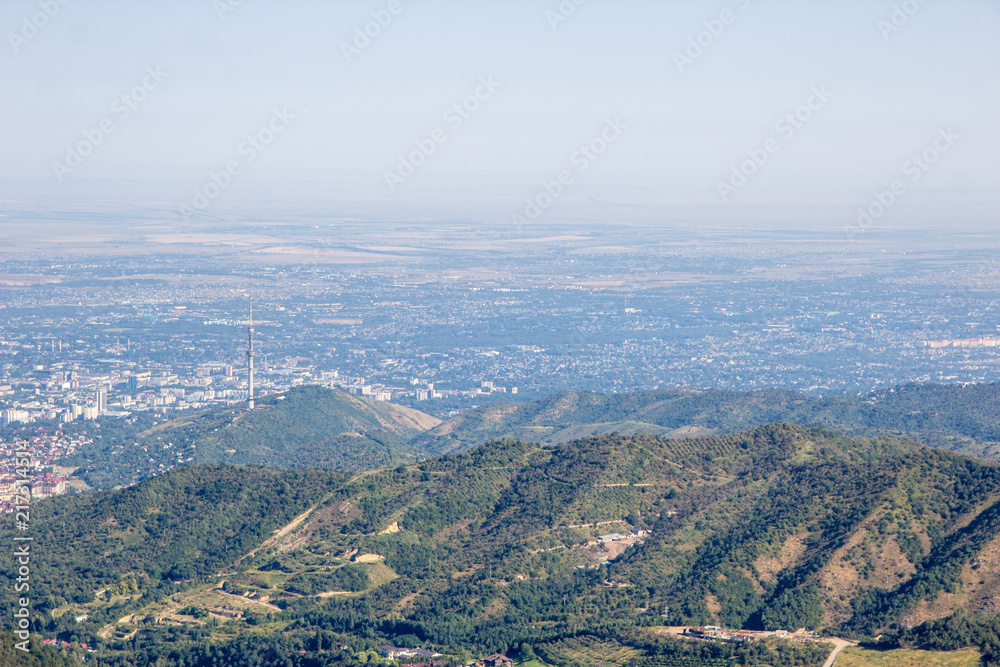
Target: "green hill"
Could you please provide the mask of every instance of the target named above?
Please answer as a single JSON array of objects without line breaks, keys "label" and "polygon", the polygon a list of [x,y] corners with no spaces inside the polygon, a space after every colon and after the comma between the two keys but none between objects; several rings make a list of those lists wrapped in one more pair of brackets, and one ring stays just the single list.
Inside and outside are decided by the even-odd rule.
[{"label": "green hill", "polygon": [[926,444],[980,457],[1000,459],[1000,384],[972,385],[909,385],[860,396],[813,397],[795,392],[774,389],[751,392],[676,389],[608,395],[585,392],[566,392],[535,401],[492,403],[446,421],[412,440],[413,446],[431,452],[463,451],[490,439],[511,438],[550,444],[612,432],[649,432],[672,437],[735,432],[778,421],[828,427],[851,435],[864,436],[893,433],[916,439]]},{"label": "green hill", "polygon": [[[352,471],[373,469],[416,460],[417,452],[408,442],[413,436],[439,423],[437,419],[415,410],[317,386],[303,386],[283,393],[258,399],[256,411],[246,412],[244,405],[207,410],[185,415],[137,433],[129,429],[109,430],[67,462],[71,465],[86,465],[89,469],[83,478],[94,487],[108,487],[157,473],[180,462],[215,464],[257,465],[294,469],[325,468]],[[117,426],[105,419],[105,425]]]},{"label": "green hill", "polygon": [[262,468],[227,466],[187,466],[126,489],[83,495],[64,496],[32,505],[33,546],[32,571],[35,608],[52,608],[67,603],[93,600],[94,592],[125,580],[180,580],[212,574],[230,565],[329,492],[332,485],[342,484],[347,478],[343,473],[324,471],[279,471]]},{"label": "green hill", "polygon": [[261,465],[286,468],[310,468],[319,467],[352,470],[373,469],[415,459],[415,453],[406,441],[439,420],[414,410],[349,394],[340,390],[307,385],[280,395],[258,399],[258,410],[249,413],[237,407],[178,419],[143,435],[151,442],[176,438],[195,445],[194,459],[195,463],[231,463],[241,465]]},{"label": "green hill", "polygon": [[104,419],[92,443],[62,464],[81,467],[82,479],[95,488],[110,488],[159,474],[181,462],[224,463],[298,469],[319,467],[352,471],[370,470],[477,447],[490,440],[509,438],[551,446],[597,435],[646,433],[673,439],[736,432],[780,421],[828,428],[853,436],[902,435],[936,447],[985,458],[1000,459],[1000,384],[984,385],[919,385],[899,387],[858,397],[812,397],[784,390],[748,392],[674,389],[611,395],[569,391],[534,401],[492,403],[443,421],[417,410],[317,386],[305,386],[258,400],[259,410],[250,413],[237,406],[200,411],[152,427],[149,414],[129,425],[128,420]]},{"label": "green hill", "polygon": [[[50,631],[88,635],[112,651],[126,651],[139,636],[153,664],[168,633],[194,645],[247,633],[278,633],[307,653],[341,640],[356,653],[386,643],[432,646],[444,653],[535,650],[564,664],[588,655],[616,655],[629,664],[820,664],[826,653],[820,649],[761,643],[738,647],[713,645],[688,662],[692,645],[661,635],[662,625],[712,624],[753,629],[813,628],[852,637],[872,637],[888,629],[948,617],[959,609],[990,614],[1000,589],[1000,466],[929,448],[903,438],[852,439],[823,429],[774,424],[735,434],[684,439],[609,434],[547,448],[512,440],[492,442],[474,450],[356,476],[303,478],[310,473],[234,468],[184,468],[119,492],[40,502],[32,523],[38,545],[81,543],[80,549],[55,548],[40,577],[58,606]],[[85,581],[104,594],[94,602],[73,601]],[[280,533],[268,534],[322,496],[322,502]],[[286,508],[277,487],[304,491]],[[168,583],[180,575],[192,581]]]}]

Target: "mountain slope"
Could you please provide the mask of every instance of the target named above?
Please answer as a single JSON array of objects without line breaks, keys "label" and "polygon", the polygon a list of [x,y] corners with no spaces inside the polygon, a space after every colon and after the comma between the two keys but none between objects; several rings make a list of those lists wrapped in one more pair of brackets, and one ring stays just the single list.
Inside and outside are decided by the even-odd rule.
[{"label": "mountain slope", "polygon": [[180,462],[212,464],[262,465],[279,468],[326,468],[344,470],[367,470],[415,460],[418,453],[407,443],[414,435],[440,423],[438,419],[415,410],[317,386],[305,386],[292,389],[282,394],[258,398],[256,411],[247,412],[242,404],[187,414],[138,433],[126,429],[114,430],[105,429],[107,437],[96,439],[69,461],[69,465],[88,465],[88,472],[83,476],[92,486],[103,487],[130,482],[134,479],[158,473]]},{"label": "mountain slope", "polygon": [[535,401],[491,403],[443,422],[418,410],[316,386],[307,386],[259,399],[260,410],[249,413],[235,406],[187,414],[152,428],[130,426],[127,420],[104,419],[92,442],[62,464],[81,467],[83,480],[98,489],[121,485],[161,473],[180,462],[225,463],[292,468],[319,467],[358,471],[411,462],[419,458],[472,449],[490,440],[507,438],[552,445],[597,435],[647,433],[673,439],[736,432],[779,421],[826,427],[854,436],[869,437],[898,433],[936,447],[988,458],[1000,458],[1000,384],[959,386],[935,385],[906,386],[858,397],[812,397],[782,389],[747,392],[675,389],[612,395],[566,392]]},{"label": "mountain slope", "polygon": [[[584,546],[597,534],[641,526],[652,528],[652,537],[623,551],[605,576],[623,582],[637,605],[660,596],[687,620],[751,627],[836,627],[844,632],[873,632],[897,620],[945,615],[959,606],[977,608],[979,583],[961,574],[991,547],[1000,505],[1000,468],[896,439],[857,441],[828,432],[775,424],[732,436],[671,440],[646,436],[604,436],[545,450],[518,443],[494,444],[470,454],[422,464],[423,473],[382,473],[364,478],[338,494],[339,502],[351,502],[364,512],[338,532],[359,535],[357,544],[386,555],[392,566],[395,537],[363,537],[395,523],[416,542],[436,551],[451,545],[441,557],[455,569],[449,576],[493,560],[498,570],[482,580],[543,581],[568,569],[602,562],[601,556],[615,553],[614,543]],[[988,588],[1000,584],[1000,567],[979,573]],[[936,600],[937,610],[924,613],[920,607]],[[940,596],[950,591],[957,596],[942,604]]]},{"label": "mountain slope", "polygon": [[870,436],[882,433],[901,433],[930,445],[976,456],[1000,459],[1000,384],[974,385],[910,385],[871,393],[862,397],[841,396],[821,398],[778,389],[749,392],[675,389],[608,395],[569,391],[535,401],[494,403],[461,414],[412,439],[413,446],[433,452],[463,451],[489,439],[516,438],[550,445],[587,436],[615,432],[650,432],[671,437],[685,437],[716,432],[734,432],[778,421],[823,426],[853,435]]},{"label": "mountain slope", "polygon": [[250,549],[262,544],[271,532],[323,498],[331,486],[347,481],[345,474],[327,471],[287,471],[229,466],[187,466],[126,489],[95,494],[63,496],[31,505],[34,552],[31,559],[35,609],[51,608],[72,601],[92,600],[94,592],[125,580],[178,580],[205,576],[233,563]]},{"label": "mountain slope", "polygon": [[372,469],[414,459],[415,455],[407,440],[438,420],[417,411],[348,394],[340,390],[306,385],[281,394],[258,399],[258,409],[252,412],[234,408],[176,420],[160,430],[142,434],[152,442],[177,438],[195,445],[194,462],[199,463],[226,463],[292,468],[326,467],[347,470]]},{"label": "mountain slope", "polygon": [[[1000,586],[1000,466],[924,447],[903,438],[852,439],[827,430],[776,423],[736,434],[685,439],[614,435],[589,438],[547,449],[519,441],[494,441],[474,450],[406,466],[321,482],[326,499],[299,522],[262,547],[270,521],[235,549],[201,543],[150,517],[151,507],[185,509],[183,501],[159,499],[170,488],[181,498],[199,494],[176,482],[186,475],[227,476],[226,468],[183,468],[119,493],[73,499],[75,509],[59,517],[46,500],[33,526],[40,542],[52,543],[65,523],[98,527],[98,536],[81,552],[90,568],[118,576],[118,587],[135,577],[152,589],[165,565],[143,543],[171,544],[171,558],[192,565],[190,589],[158,604],[135,595],[112,612],[99,612],[102,603],[67,605],[66,618],[89,611],[99,623],[74,629],[98,631],[113,618],[148,617],[176,624],[178,607],[198,605],[248,625],[262,609],[283,608],[281,628],[308,634],[333,631],[338,641],[411,642],[448,649],[502,650],[525,643],[541,645],[586,633],[609,633],[641,655],[667,607],[669,624],[706,623],[749,628],[822,628],[848,636],[872,636],[895,624],[915,624],[963,610],[995,613],[992,602]],[[192,508],[206,526],[224,525],[234,506]],[[290,522],[320,491],[314,489],[280,514]],[[121,636],[136,630],[156,638],[157,627],[125,620]],[[239,608],[215,588],[222,582],[242,595]],[[306,473],[259,471],[279,480]],[[117,541],[98,552],[103,530]],[[62,552],[72,572],[84,563]],[[117,508],[137,505],[142,509],[127,515]],[[148,536],[129,541],[140,527]],[[65,597],[51,578],[54,595]]]}]

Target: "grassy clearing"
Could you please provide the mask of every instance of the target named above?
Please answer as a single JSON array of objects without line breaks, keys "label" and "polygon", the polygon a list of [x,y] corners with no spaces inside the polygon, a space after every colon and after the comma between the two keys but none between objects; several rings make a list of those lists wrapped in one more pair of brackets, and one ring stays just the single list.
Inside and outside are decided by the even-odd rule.
[{"label": "grassy clearing", "polygon": [[135,617],[142,618],[149,616],[161,621],[203,625],[208,619],[197,619],[177,614],[178,610],[190,606],[205,610],[219,619],[233,619],[242,617],[246,612],[265,613],[279,609],[264,602],[230,594],[218,589],[211,583],[176,594],[158,603],[152,603],[134,613]]},{"label": "grassy clearing", "polygon": [[367,566],[368,573],[370,581],[370,589],[381,586],[393,580],[399,576],[392,568],[382,563],[376,563]]},{"label": "grassy clearing", "polygon": [[537,659],[529,660],[522,660],[516,661],[515,664],[519,667],[550,667],[546,664]]},{"label": "grassy clearing", "polygon": [[854,647],[847,647],[837,658],[834,667],[981,667],[981,656],[976,650],[968,650],[952,652],[942,652],[911,650],[876,651]]}]

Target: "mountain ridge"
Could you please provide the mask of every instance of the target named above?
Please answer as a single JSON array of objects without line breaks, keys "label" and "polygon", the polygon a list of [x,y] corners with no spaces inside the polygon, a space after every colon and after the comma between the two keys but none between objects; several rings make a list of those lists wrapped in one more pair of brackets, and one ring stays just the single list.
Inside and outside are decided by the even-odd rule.
[{"label": "mountain ridge", "polygon": [[[38,503],[34,519],[39,541],[52,542],[67,525],[98,526],[117,546],[108,553],[87,546],[77,557],[61,551],[39,565],[40,585],[47,586],[60,619],[89,614],[92,620],[72,625],[53,620],[64,631],[100,633],[110,642],[137,631],[151,640],[184,622],[179,610],[193,607],[231,618],[235,628],[251,628],[259,614],[272,613],[292,633],[336,632],[337,641],[416,642],[452,652],[463,646],[485,652],[526,644],[543,646],[583,632],[611,634],[641,652],[646,640],[627,634],[667,623],[774,629],[814,628],[852,637],[872,637],[893,627],[948,618],[960,609],[989,614],[1000,586],[1000,465],[924,446],[903,437],[851,438],[826,429],[776,423],[737,433],[681,439],[642,434],[597,436],[549,447],[513,440],[492,441],[470,451],[355,475],[219,466],[187,466],[121,491],[78,497],[58,512],[62,497]],[[272,497],[283,481],[304,493],[234,551],[226,545],[227,533],[209,527],[230,525],[238,506],[263,507],[261,494]],[[136,534],[167,530],[184,572],[167,570],[148,558]],[[86,586],[137,591],[123,600],[87,594]],[[225,501],[217,510],[195,501],[207,492]],[[180,532],[190,514],[202,517],[188,533]],[[307,484],[287,482],[295,475],[320,475]],[[245,475],[242,491],[218,495]],[[152,625],[117,618],[158,618]],[[169,502],[162,500],[164,489],[176,489]],[[107,572],[99,582],[84,572]],[[200,487],[176,481],[198,478]],[[171,521],[158,518],[170,506]],[[245,601],[233,607],[234,591]],[[306,511],[301,522],[280,533]],[[179,574],[191,581],[171,583]]]},{"label": "mountain ridge", "polygon": [[182,462],[260,465],[293,469],[324,468],[351,471],[369,470],[472,449],[492,439],[516,439],[552,446],[597,435],[646,433],[668,438],[684,438],[731,433],[781,421],[831,429],[856,437],[900,434],[934,447],[985,458],[1000,459],[1000,384],[964,386],[916,385],[894,388],[858,397],[839,396],[822,398],[776,389],[747,392],[677,389],[609,395],[586,392],[565,392],[534,401],[489,403],[443,421],[419,410],[315,385],[299,387],[284,393],[259,398],[259,409],[248,413],[238,405],[186,414],[139,432],[107,419],[98,437],[62,464],[82,467],[82,478],[96,489],[125,484],[156,474]]},{"label": "mountain ridge", "polygon": [[278,394],[259,397],[255,411],[247,411],[242,404],[187,413],[138,432],[114,422],[106,422],[98,435],[76,454],[63,462],[67,465],[83,466],[82,476],[87,483],[96,488],[127,484],[181,463],[256,465],[290,469],[322,468],[349,471],[369,470],[414,461],[422,454],[408,443],[413,436],[440,423],[439,419],[408,407],[373,400],[338,390],[309,384]]},{"label": "mountain ridge", "polygon": [[933,446],[980,457],[1000,459],[1000,430],[995,417],[1000,414],[1000,384],[940,385],[904,385],[859,396],[814,397],[780,388],[744,392],[725,390],[668,389],[624,394],[598,394],[590,392],[562,392],[536,401],[491,403],[459,415],[411,439],[412,445],[431,453],[445,453],[464,450],[488,439],[510,437],[551,444],[589,435],[613,432],[621,423],[638,422],[637,429],[648,424],[674,437],[738,431],[778,421],[825,427],[860,437],[892,433],[903,434]]}]

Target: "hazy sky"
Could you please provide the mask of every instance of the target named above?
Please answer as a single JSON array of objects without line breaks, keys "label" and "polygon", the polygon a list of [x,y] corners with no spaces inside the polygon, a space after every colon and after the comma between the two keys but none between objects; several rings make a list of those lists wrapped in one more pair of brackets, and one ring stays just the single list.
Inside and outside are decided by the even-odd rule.
[{"label": "hazy sky", "polygon": [[[574,186],[608,184],[715,190],[754,152],[767,160],[730,194],[730,204],[774,188],[859,188],[877,191],[902,178],[910,189],[1000,190],[1000,2],[964,0],[706,0],[696,1],[559,0],[431,1],[169,0],[165,1],[5,0],[0,6],[0,176],[72,180],[103,179],[176,180],[183,199],[232,162],[235,181],[298,180],[358,183],[387,189],[387,171],[402,175],[394,195],[432,183],[535,184],[569,170]],[[435,149],[410,174],[398,164],[420,142]],[[66,150],[100,137],[100,142],[73,166]],[[905,162],[926,149],[935,162],[908,174]],[[798,127],[777,124],[798,109]],[[465,119],[448,111],[466,100]],[[601,155],[576,152],[590,142]],[[377,36],[354,43],[366,27]],[[245,141],[256,135],[260,151]]]}]

